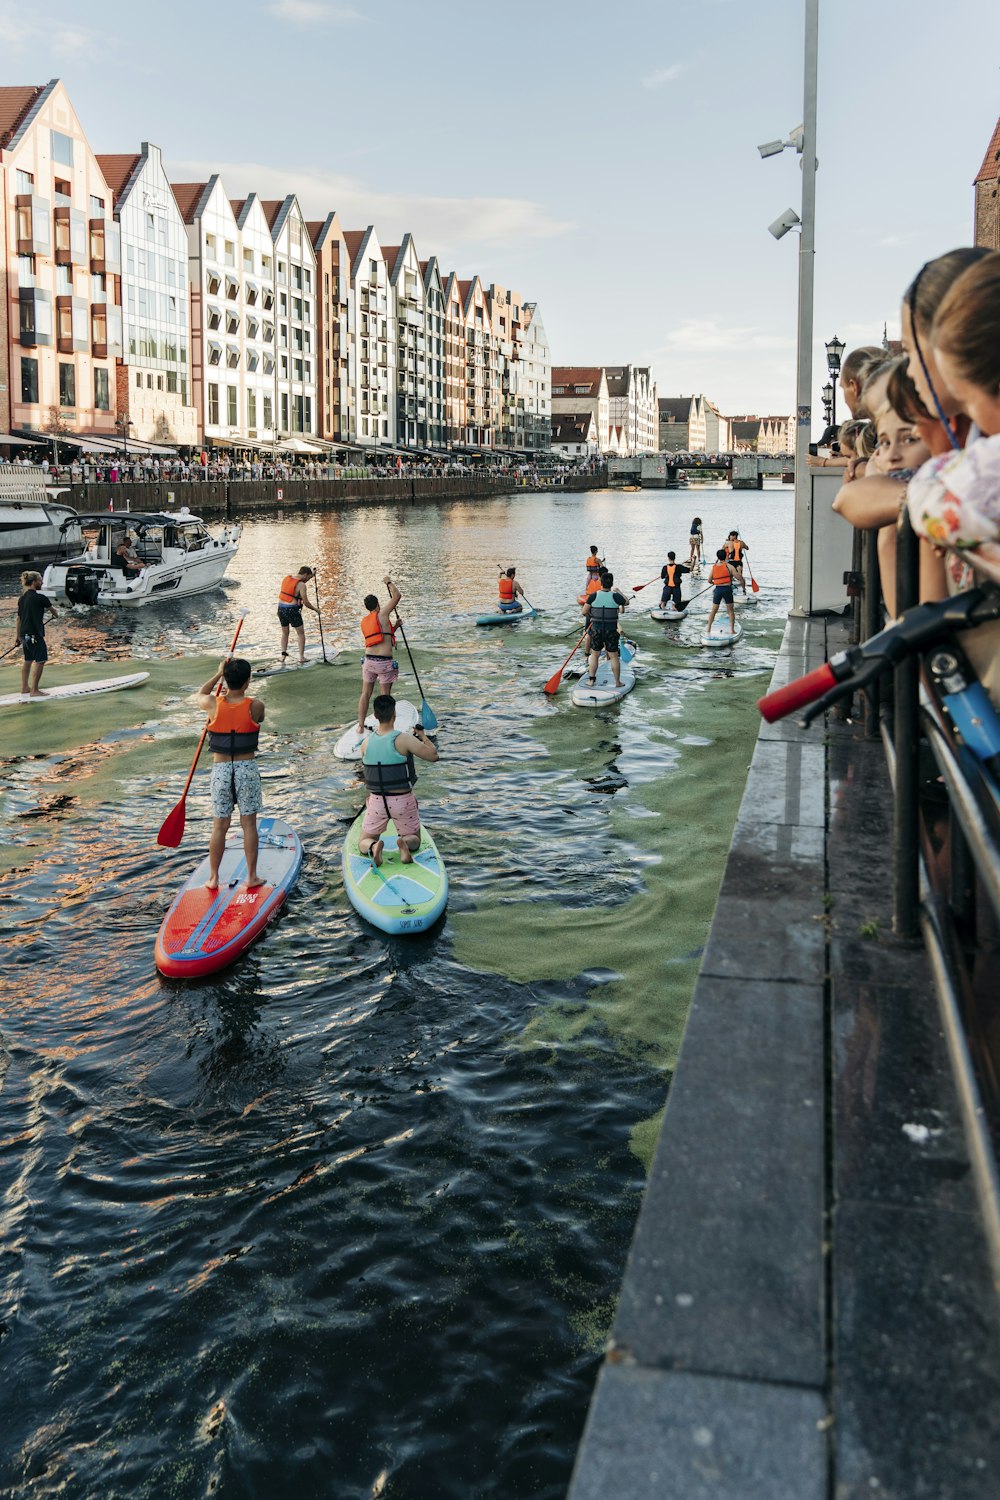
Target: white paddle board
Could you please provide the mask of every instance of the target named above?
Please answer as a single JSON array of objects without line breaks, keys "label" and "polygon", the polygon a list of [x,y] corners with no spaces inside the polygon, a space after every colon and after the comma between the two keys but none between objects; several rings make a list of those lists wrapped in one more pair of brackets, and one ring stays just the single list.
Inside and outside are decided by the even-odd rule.
[{"label": "white paddle board", "polygon": [[[276,659],[255,670],[254,677],[265,677],[291,671],[300,671],[324,662],[322,648],[318,645],[306,647],[305,662],[299,663],[297,652],[291,653],[283,660]],[[339,653],[336,648],[326,647],[326,664],[331,663]]]},{"label": "white paddle board", "polygon": [[35,697],[18,693],[0,696],[0,708],[23,704],[42,704],[50,702],[61,702],[109,693],[138,686],[147,680],[150,674],[146,671],[115,678],[103,679],[73,684],[68,684],[44,689],[45,696]]},{"label": "white paddle board", "polygon": [[621,686],[616,688],[610,663],[606,659],[602,659],[598,666],[595,683],[591,684],[586,676],[579,681],[572,694],[572,703],[576,706],[589,707],[609,704],[619,701],[635,686],[635,675],[632,665],[622,662],[620,668]]},{"label": "white paddle board", "polygon": [[[355,723],[350,725],[341,735],[334,747],[334,756],[344,760],[356,761],[360,759],[362,742],[367,732],[376,728],[376,721],[374,715],[370,714],[365,721],[366,728],[364,734],[359,734]],[[397,700],[395,728],[400,731],[408,731],[413,729],[420,723],[419,712],[413,703],[407,700]]]},{"label": "white paddle board", "polygon": [[718,615],[710,633],[706,632],[701,637],[701,644],[710,647],[725,647],[733,645],[743,634],[743,626],[737,619],[734,632],[730,631],[728,617],[723,615],[722,619],[724,623],[720,627],[720,619]]},{"label": "white paddle board", "polygon": [[688,612],[689,606],[687,603],[680,611],[673,608],[655,608],[650,611],[650,618],[654,620],[661,621],[679,620],[685,618]]}]

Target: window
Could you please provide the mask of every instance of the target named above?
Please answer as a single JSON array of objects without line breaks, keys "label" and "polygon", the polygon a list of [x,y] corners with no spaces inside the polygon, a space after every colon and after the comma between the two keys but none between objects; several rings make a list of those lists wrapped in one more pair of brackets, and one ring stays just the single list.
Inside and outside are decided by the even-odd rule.
[{"label": "window", "polygon": [[207,278],[207,289],[209,294],[214,295],[218,295],[221,288],[221,277],[217,272],[209,271]]},{"label": "window", "polygon": [[286,293],[279,293],[279,314],[287,316],[288,306],[288,301]]},{"label": "window", "polygon": [[167,392],[176,394],[178,390],[178,379],[176,371],[168,371],[166,378],[166,386]]},{"label": "window", "polygon": [[226,266],[235,267],[235,243],[228,240],[224,242],[224,262]]},{"label": "window", "polygon": [[33,288],[35,284],[34,256],[30,255],[18,255],[18,284],[20,288]]},{"label": "window", "polygon": [[239,316],[235,309],[227,309],[226,316],[226,330],[228,334],[233,335],[237,334],[239,330],[240,322]]},{"label": "window", "polygon": [[261,262],[262,266],[262,273],[265,278],[270,277],[272,273],[273,263],[273,258],[266,254],[262,254]]},{"label": "window", "polygon": [[214,260],[217,258],[216,245],[216,239],[213,234],[207,233],[205,237],[205,248],[206,258]]},{"label": "window", "polygon": [[226,275],[226,297],[230,300],[237,300],[239,293],[239,281],[234,277]]},{"label": "window", "polygon": [[147,211],[144,216],[145,220],[145,237],[148,242],[155,242],[155,215]]},{"label": "window", "polygon": [[257,302],[259,294],[259,289],[257,283],[251,280],[247,280],[245,284],[245,301],[248,306],[255,306]]},{"label": "window", "polygon": [[38,404],[38,360],[34,358],[21,358],[21,402],[29,404]]},{"label": "window", "polygon": [[94,405],[97,410],[106,411],[110,409],[109,392],[109,373],[106,368],[94,368]]},{"label": "window", "polygon": [[310,431],[312,424],[312,398],[308,396],[304,396],[304,426],[303,430]]},{"label": "window", "polygon": [[105,205],[104,200],[94,195],[90,195],[89,200],[89,211],[91,219],[103,219],[105,215]]},{"label": "window", "polygon": [[289,429],[289,405],[287,393],[282,393],[280,400],[281,402],[281,426],[282,430],[287,432]]},{"label": "window", "polygon": [[238,368],[240,359],[240,351],[237,345],[228,344],[226,350],[226,362],[227,368],[233,369]]},{"label": "window", "polygon": [[210,425],[218,425],[219,421],[219,388],[218,384],[208,384],[208,420]]},{"label": "window", "polygon": [[292,310],[294,318],[301,322],[302,319],[302,300],[299,298],[294,298],[292,302]]},{"label": "window", "polygon": [[247,391],[247,421],[248,427],[252,429],[256,427],[257,419],[257,393],[252,389]]},{"label": "window", "polygon": [[284,261],[279,260],[277,264],[277,280],[280,285],[287,285],[287,268]]},{"label": "window", "polygon": [[73,291],[73,286],[72,273],[70,267],[65,265],[56,265],[56,286],[57,294],[64,295],[71,295]]},{"label": "window", "polygon": [[260,363],[260,356],[258,352],[254,350],[248,350],[246,357],[246,363],[248,371],[252,372],[256,372]]},{"label": "window", "polygon": [[222,348],[221,344],[215,341],[209,341],[209,364],[215,366],[220,366],[222,357]]},{"label": "window", "polygon": [[228,422],[231,427],[235,427],[238,422],[238,391],[236,387],[230,386],[227,389],[227,412]]},{"label": "window", "polygon": [[[269,376],[273,375],[275,366],[273,357],[269,352],[265,352],[263,361],[264,373]],[[268,422],[264,425],[270,425]]]},{"label": "window", "polygon": [[301,289],[302,285],[302,267],[299,265],[292,265],[292,285],[297,289]]},{"label": "window", "polygon": [[207,311],[207,325],[210,330],[218,330],[221,326],[221,320],[222,316],[221,309],[210,305]]},{"label": "window", "polygon": [[311,291],[311,272],[309,268],[303,268],[303,284],[306,291]]},{"label": "window", "polygon": [[243,248],[243,268],[253,274],[254,269],[254,253],[252,249]]},{"label": "window", "polygon": [[74,407],[76,403],[75,390],[75,368],[72,364],[59,363],[59,405],[64,408]]},{"label": "window", "polygon": [[164,378],[162,374],[157,376],[157,389],[162,392],[164,388]]},{"label": "window", "polygon": [[146,383],[147,389],[153,390],[153,375],[149,372],[146,377]]},{"label": "window", "polygon": [[15,173],[15,190],[16,194],[33,194],[34,190],[34,175],[18,168]]},{"label": "window", "polygon": [[137,388],[142,388],[142,376],[140,372],[136,372],[135,379],[135,384]]},{"label": "window", "polygon": [[303,362],[300,358],[293,361],[293,372],[295,380],[299,381],[303,381]]},{"label": "window", "polygon": [[287,379],[289,370],[288,361],[288,357],[285,355],[280,355],[280,374],[282,379]]},{"label": "window", "polygon": [[257,319],[248,315],[246,325],[247,339],[256,340],[259,335],[259,324]]},{"label": "window", "polygon": [[73,141],[71,137],[53,129],[50,133],[50,145],[52,160],[66,166],[73,166]]},{"label": "window", "polygon": [[264,395],[262,399],[263,427],[270,430],[272,426],[272,398],[268,395]]}]

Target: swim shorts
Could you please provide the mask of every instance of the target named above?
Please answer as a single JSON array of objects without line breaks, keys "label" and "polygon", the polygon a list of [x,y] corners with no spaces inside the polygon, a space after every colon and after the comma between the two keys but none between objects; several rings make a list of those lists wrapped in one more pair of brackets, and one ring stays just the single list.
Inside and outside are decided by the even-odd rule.
[{"label": "swim shorts", "polygon": [[366,655],[363,660],[362,680],[365,685],[379,683],[385,687],[389,687],[397,680],[399,671],[398,662],[392,658]]},{"label": "swim shorts", "polygon": [[379,793],[369,793],[362,825],[362,834],[367,837],[378,838],[386,829],[390,815],[399,835],[420,835],[419,807],[413,791],[403,794],[383,796]]},{"label": "swim shorts", "polygon": [[211,774],[211,795],[213,816],[217,818],[230,817],[237,805],[241,815],[260,814],[263,810],[262,790],[259,769],[254,760],[214,763]]},{"label": "swim shorts", "polygon": [[293,605],[279,605],[277,610],[279,622],[282,627],[289,627],[298,629],[303,627],[303,620],[301,608],[297,603]]},{"label": "swim shorts", "polygon": [[24,635],[21,639],[23,658],[26,663],[45,663],[48,659],[47,647],[44,636]]},{"label": "swim shorts", "polygon": [[716,586],[713,591],[713,604],[717,604],[723,602],[730,604],[734,603],[733,590],[732,585],[726,586]]}]

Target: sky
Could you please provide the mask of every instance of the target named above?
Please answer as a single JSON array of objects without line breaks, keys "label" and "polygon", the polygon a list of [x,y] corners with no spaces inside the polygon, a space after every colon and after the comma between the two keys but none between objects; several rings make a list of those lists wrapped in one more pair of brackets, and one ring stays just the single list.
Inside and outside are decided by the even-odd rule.
[{"label": "sky", "polygon": [[[107,0],[98,9],[60,0],[0,0],[0,83],[39,83],[61,76],[93,146],[99,152],[135,151],[144,139],[160,146],[173,181],[199,180],[219,170],[231,196],[297,194],[309,218],[337,209],[346,229],[374,223],[383,244],[413,232],[420,257],[437,254],[444,269],[514,287],[539,304],[555,364],[651,364],[661,396],[703,392],[726,413],[786,414],[794,409],[798,235],[774,241],[766,225],[800,201],[799,159],[793,151],[761,161],[756,145],[786,135],[802,120],[803,0],[506,0],[501,6],[442,0],[173,0],[169,6]],[[1000,3],[986,0],[821,0],[817,202],[814,411],[826,376],[823,342],[836,334],[849,346],[897,336],[899,295],[924,260],[972,239],[973,183],[1000,112]]]}]

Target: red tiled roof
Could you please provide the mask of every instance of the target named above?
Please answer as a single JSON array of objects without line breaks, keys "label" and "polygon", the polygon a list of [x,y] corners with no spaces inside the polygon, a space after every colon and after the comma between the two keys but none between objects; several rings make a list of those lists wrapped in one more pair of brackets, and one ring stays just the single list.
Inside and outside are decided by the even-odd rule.
[{"label": "red tiled roof", "polygon": [[30,108],[43,91],[43,86],[25,85],[27,86],[0,86],[0,149],[6,146]]},{"label": "red tiled roof", "polygon": [[171,184],[175,199],[182,217],[187,223],[192,223],[194,219],[194,212],[207,184],[203,183],[175,183]]},{"label": "red tiled roof", "polygon": [[387,266],[391,269],[394,265],[399,253],[401,245],[382,245],[381,250],[382,256]]},{"label": "red tiled roof", "polygon": [[368,231],[367,229],[358,231],[344,231],[344,237],[352,263],[356,258]]},{"label": "red tiled roof", "polygon": [[1000,177],[1000,118],[998,120],[981,167],[974,181],[975,185],[982,181],[993,181]]},{"label": "red tiled roof", "polygon": [[247,202],[245,197],[240,199],[230,199],[230,205],[235,218],[239,218]]},{"label": "red tiled roof", "polygon": [[306,228],[314,248],[325,225],[326,221],[306,221]]},{"label": "red tiled roof", "polygon": [[123,154],[97,155],[97,160],[106,181],[115,199],[119,197],[140,159],[139,153]]},{"label": "red tiled roof", "polygon": [[579,384],[600,385],[601,367],[552,367],[551,374],[551,381],[553,385],[574,385]]},{"label": "red tiled roof", "polygon": [[274,223],[285,200],[261,200],[262,207],[269,226],[273,228]]}]

